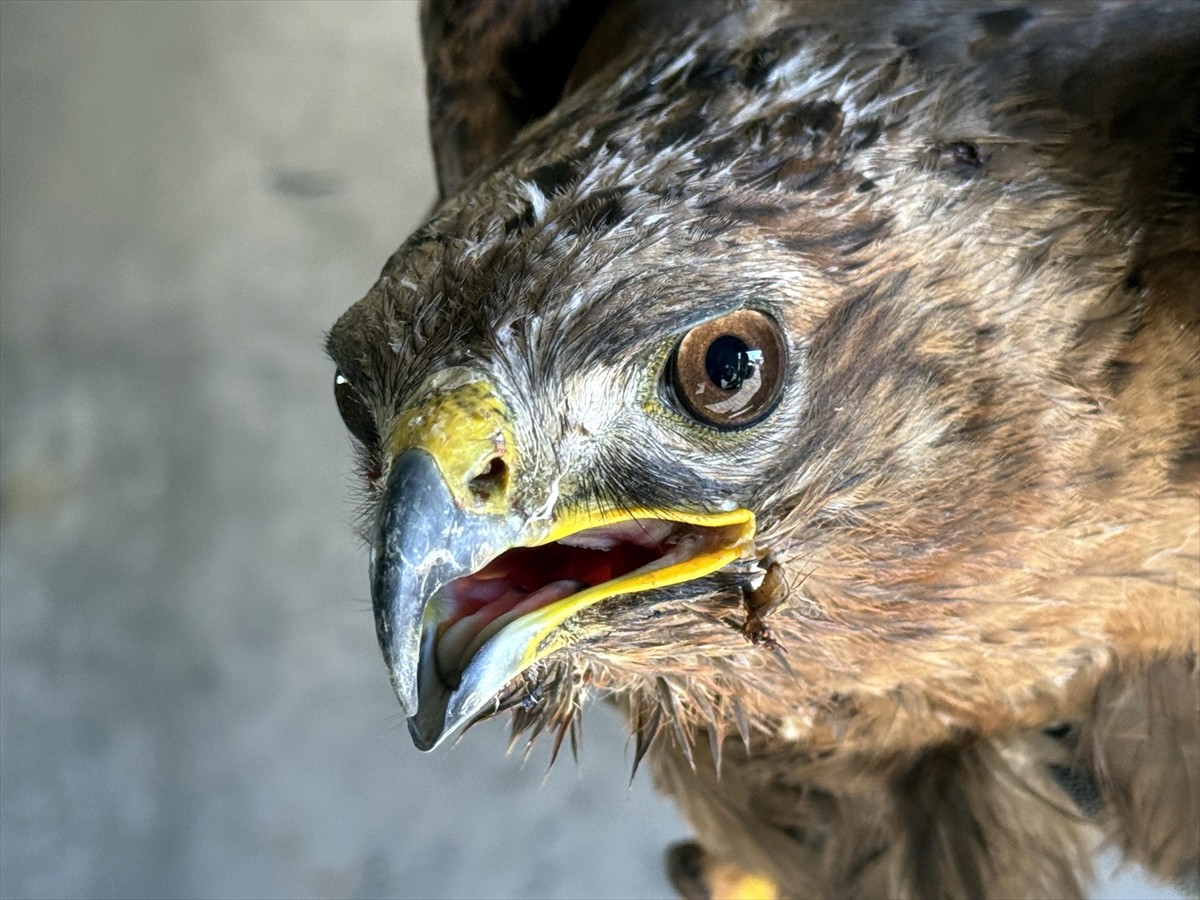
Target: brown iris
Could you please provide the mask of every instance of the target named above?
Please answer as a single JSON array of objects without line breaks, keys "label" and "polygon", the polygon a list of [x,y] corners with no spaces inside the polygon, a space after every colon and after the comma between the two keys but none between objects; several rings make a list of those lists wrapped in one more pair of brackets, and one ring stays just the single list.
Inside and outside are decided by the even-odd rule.
[{"label": "brown iris", "polygon": [[378,443],[378,433],[371,413],[360,394],[350,381],[339,370],[335,375],[334,392],[338,409],[345,425],[353,437],[365,445],[372,446]]},{"label": "brown iris", "polygon": [[737,429],[757,423],[774,408],[781,394],[786,372],[787,349],[780,328],[772,318],[758,311],[744,309],[692,328],[683,338],[668,364],[671,385],[685,411],[702,423],[721,429]]}]

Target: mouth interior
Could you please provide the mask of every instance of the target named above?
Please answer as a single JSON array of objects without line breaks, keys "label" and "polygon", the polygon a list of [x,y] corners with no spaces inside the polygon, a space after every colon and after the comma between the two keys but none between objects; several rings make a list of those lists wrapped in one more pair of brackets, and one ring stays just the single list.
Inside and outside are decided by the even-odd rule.
[{"label": "mouth interior", "polygon": [[589,588],[610,582],[638,571],[656,569],[691,559],[718,545],[728,545],[727,528],[694,525],[666,520],[633,520],[579,531],[546,545],[509,549],[473,574],[456,579],[443,587],[438,604],[440,623],[437,630],[437,669],[442,680],[451,690],[458,687],[464,669],[480,648],[509,622]]}]

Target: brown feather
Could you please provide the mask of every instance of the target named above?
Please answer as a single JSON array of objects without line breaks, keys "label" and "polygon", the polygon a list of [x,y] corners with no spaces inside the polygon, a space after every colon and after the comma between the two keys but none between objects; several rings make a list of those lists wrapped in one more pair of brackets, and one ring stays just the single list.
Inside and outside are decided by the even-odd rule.
[{"label": "brown feather", "polygon": [[[330,335],[331,353],[374,405],[380,434],[437,367],[471,359],[520,401],[515,422],[530,490],[553,483],[565,502],[710,507],[733,497],[758,515],[757,547],[743,560],[702,582],[591,606],[569,621],[575,644],[530,670],[497,705],[514,708],[514,736],[552,730],[556,755],[587,689],[607,690],[633,723],[635,773],[643,757],[695,829],[699,846],[675,861],[689,873],[729,865],[770,877],[788,897],[1080,896],[1102,836],[1167,881],[1200,886],[1200,185],[1200,17],[1182,4],[1029,4],[1002,9],[946,4],[709,3],[704,23],[638,3],[581,9],[564,0],[542,7],[512,0],[501,4],[431,2],[424,11],[433,135],[445,200]],[[764,423],[733,435],[688,428],[656,405],[655,372],[670,336],[747,298],[779,315],[796,355],[789,389]],[[781,568],[784,597],[759,604],[743,591],[767,552]],[[535,58],[555,42],[536,98],[513,58]],[[624,402],[620,390],[646,381],[651,387]]]}]

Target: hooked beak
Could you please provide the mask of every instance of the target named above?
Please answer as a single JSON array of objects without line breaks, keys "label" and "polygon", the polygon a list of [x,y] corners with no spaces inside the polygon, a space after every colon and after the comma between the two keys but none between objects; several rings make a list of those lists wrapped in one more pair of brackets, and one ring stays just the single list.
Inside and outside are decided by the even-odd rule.
[{"label": "hooked beak", "polygon": [[522,510],[543,508],[545,497],[523,496],[508,409],[486,382],[475,380],[439,392],[401,417],[387,445],[393,459],[377,512],[371,558],[371,587],[377,634],[395,693],[405,711],[414,743],[428,751],[465,723],[475,718],[511,681],[543,657],[590,635],[558,627],[573,615],[609,597],[676,584],[707,575],[737,559],[754,534],[754,515],[745,509],[713,513],[685,509],[612,509],[590,503],[584,508],[553,509],[550,519],[527,516]]},{"label": "hooked beak", "polygon": [[402,453],[394,462],[384,491],[373,542],[371,584],[377,634],[390,673],[393,689],[408,716],[417,715],[422,680],[430,692],[430,674],[412,663],[420,657],[423,618],[428,603],[442,587],[461,575],[475,571],[513,544],[518,531],[508,519],[469,512],[456,505],[432,457],[425,450],[413,448]]}]

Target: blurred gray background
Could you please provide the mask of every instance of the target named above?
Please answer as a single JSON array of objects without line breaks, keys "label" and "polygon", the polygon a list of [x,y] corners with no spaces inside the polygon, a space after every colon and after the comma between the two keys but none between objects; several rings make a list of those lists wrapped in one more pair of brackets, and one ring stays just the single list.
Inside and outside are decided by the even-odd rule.
[{"label": "blurred gray background", "polygon": [[[600,704],[590,708],[581,767],[562,759],[543,782],[547,756],[506,756],[503,724],[478,726],[454,748],[423,756],[412,748],[377,650],[369,608],[366,553],[351,532],[350,453],[332,399],[332,368],[321,352],[323,332],[372,283],[381,265],[427,210],[434,192],[426,135],[415,5],[363,3],[3,3],[0,16],[0,897],[657,897],[671,894],[660,865],[662,849],[687,830],[642,774],[628,789],[630,754],[620,722]],[[1125,871],[1098,888],[1095,897],[1175,896]]]}]

